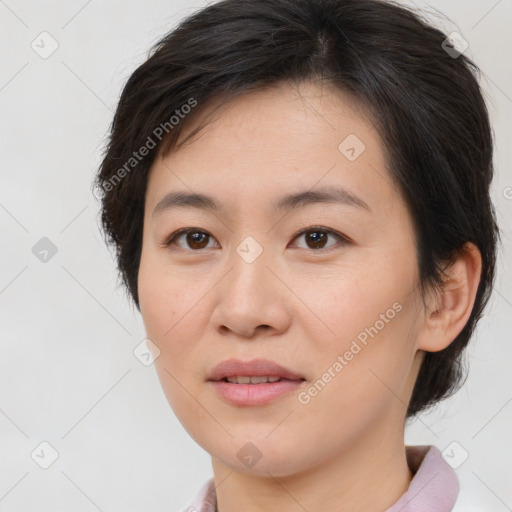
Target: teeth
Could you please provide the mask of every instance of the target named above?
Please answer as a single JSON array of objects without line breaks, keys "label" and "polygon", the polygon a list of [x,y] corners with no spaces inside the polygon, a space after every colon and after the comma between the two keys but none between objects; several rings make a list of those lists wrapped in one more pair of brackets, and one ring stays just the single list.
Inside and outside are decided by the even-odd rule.
[{"label": "teeth", "polygon": [[279,377],[261,376],[234,376],[232,377],[228,377],[227,380],[232,383],[241,384],[257,384],[269,382],[275,382],[281,379]]}]

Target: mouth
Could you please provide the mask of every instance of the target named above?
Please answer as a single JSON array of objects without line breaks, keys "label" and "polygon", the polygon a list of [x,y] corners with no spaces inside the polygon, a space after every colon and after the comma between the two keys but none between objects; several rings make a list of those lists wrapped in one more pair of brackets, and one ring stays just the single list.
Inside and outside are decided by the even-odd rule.
[{"label": "mouth", "polygon": [[306,379],[287,379],[283,377],[275,376],[254,376],[238,375],[236,376],[226,377],[219,380],[221,381],[228,382],[234,384],[248,384],[257,385],[261,384],[278,382],[283,381],[303,381]]},{"label": "mouth", "polygon": [[271,361],[260,359],[245,362],[240,360],[231,359],[221,363],[213,369],[209,376],[208,380],[221,398],[232,405],[245,406],[259,406],[264,405],[297,390],[306,380],[303,376]]},{"label": "mouth", "polygon": [[302,381],[306,380],[304,376],[278,364],[272,361],[264,359],[254,359],[249,361],[245,361],[237,359],[228,359],[217,365],[210,373],[207,380],[212,381],[220,381],[224,380],[236,384],[261,384],[269,382],[275,382],[283,380],[296,381]]}]

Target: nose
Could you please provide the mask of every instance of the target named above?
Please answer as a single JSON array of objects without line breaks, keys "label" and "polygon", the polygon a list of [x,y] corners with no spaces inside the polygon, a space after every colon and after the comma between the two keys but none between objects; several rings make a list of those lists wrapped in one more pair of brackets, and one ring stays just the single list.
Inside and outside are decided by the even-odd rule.
[{"label": "nose", "polygon": [[291,321],[291,293],[283,282],[283,277],[278,275],[284,273],[276,261],[272,261],[270,251],[263,251],[256,259],[246,258],[243,252],[234,251],[229,260],[229,269],[216,287],[214,298],[214,307],[211,318],[215,328],[220,334],[233,333],[241,337],[250,338],[257,336],[272,336],[287,330]]}]

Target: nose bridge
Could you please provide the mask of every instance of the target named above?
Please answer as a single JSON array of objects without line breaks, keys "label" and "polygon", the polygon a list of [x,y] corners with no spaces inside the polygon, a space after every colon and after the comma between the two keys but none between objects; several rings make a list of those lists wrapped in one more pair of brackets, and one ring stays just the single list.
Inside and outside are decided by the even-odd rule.
[{"label": "nose bridge", "polygon": [[232,269],[228,278],[232,291],[235,295],[242,294],[235,299],[242,300],[250,297],[253,302],[270,291],[269,288],[268,278],[274,276],[267,267],[271,265],[270,259],[272,250],[268,247],[264,247],[261,236],[259,242],[254,236],[246,236],[236,247],[230,257],[230,262]]},{"label": "nose bridge", "polygon": [[256,238],[250,236],[243,239],[228,257],[228,263],[229,270],[220,284],[214,311],[212,315],[212,321],[217,324],[217,328],[221,326],[244,336],[251,336],[256,328],[263,325],[272,327],[279,331],[286,328],[290,320],[284,301],[283,291],[278,288],[282,285],[270,269],[275,266],[272,262],[272,250],[263,246]]}]

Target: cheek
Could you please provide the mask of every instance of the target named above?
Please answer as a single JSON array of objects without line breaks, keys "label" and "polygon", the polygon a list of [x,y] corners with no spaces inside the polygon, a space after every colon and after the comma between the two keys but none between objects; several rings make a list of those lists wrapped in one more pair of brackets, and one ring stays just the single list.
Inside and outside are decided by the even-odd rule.
[{"label": "cheek", "polygon": [[208,310],[208,301],[203,298],[209,286],[204,282],[194,283],[179,277],[176,269],[168,270],[156,256],[150,254],[146,256],[142,255],[138,282],[140,307],[147,336],[160,350],[159,356],[154,362],[166,394],[174,393],[179,384],[171,376],[176,377],[181,384],[187,382],[187,386],[194,385],[197,381],[194,371],[199,372],[201,368],[196,364],[206,357],[200,350],[200,342],[204,337],[209,317]]},{"label": "cheek", "polygon": [[[307,297],[312,309],[319,312],[320,319],[308,314],[301,322],[303,328],[308,334],[306,351],[317,355],[311,359],[315,384],[304,398],[304,402],[311,403],[313,409],[337,409],[342,416],[344,410],[356,413],[350,421],[362,420],[363,416],[375,414],[391,401],[402,407],[401,401],[407,401],[406,384],[415,351],[415,341],[417,324],[416,295],[410,293],[414,286],[414,262],[398,262],[394,267],[383,263],[381,267],[354,268],[333,279],[320,279],[312,288],[310,279],[304,279],[301,285],[302,293]],[[329,329],[317,329],[322,324]]]},{"label": "cheek", "polygon": [[[325,441],[324,446],[341,448],[354,442],[366,428],[371,428],[388,415],[395,414],[399,416],[405,414],[408,398],[408,379],[414,356],[413,344],[408,341],[412,317],[405,307],[380,330],[362,330],[366,337],[349,336],[341,338],[327,350],[315,362],[315,374],[310,385],[297,402],[299,408],[295,417],[295,421],[303,420],[305,430],[320,432]],[[334,421],[325,421],[326,413]],[[358,331],[359,327],[354,325],[352,332]]]},{"label": "cheek", "polygon": [[148,335],[152,334],[161,344],[172,335],[180,321],[190,321],[190,316],[185,315],[189,309],[189,315],[193,315],[194,311],[192,307],[200,298],[199,291],[194,291],[193,283],[186,283],[179,279],[179,269],[166,267],[160,254],[155,251],[147,250],[143,248],[138,276],[138,289],[141,312]]},{"label": "cheek", "polygon": [[162,389],[170,406],[186,430],[193,430],[193,422],[203,413],[191,397],[197,395],[195,387],[199,381],[195,379],[193,361],[201,361],[201,355],[193,339],[200,339],[201,327],[198,310],[202,309],[196,296],[187,292],[187,288],[173,279],[162,279],[162,273],[154,270],[160,267],[151,264],[149,259],[141,259],[141,266],[139,272],[139,301],[147,337],[157,346],[160,352],[154,363]]},{"label": "cheek", "polygon": [[170,295],[158,277],[158,273],[154,269],[146,260],[141,259],[138,280],[138,288],[140,308],[146,330],[147,335],[155,343],[160,346],[165,333],[173,324],[177,312],[173,307]]},{"label": "cheek", "polygon": [[298,272],[293,276],[289,276],[297,296],[302,299],[303,305],[298,304],[295,321],[306,330],[309,338],[313,343],[312,349],[329,351],[329,349],[341,350],[350,345],[350,341],[359,337],[362,342],[370,336],[369,330],[374,334],[376,329],[380,335],[390,331],[391,324],[396,324],[402,314],[403,304],[411,287],[412,272],[410,276],[397,277],[396,269],[367,265],[363,262],[359,265],[346,266],[341,269],[322,269],[313,276]]}]

